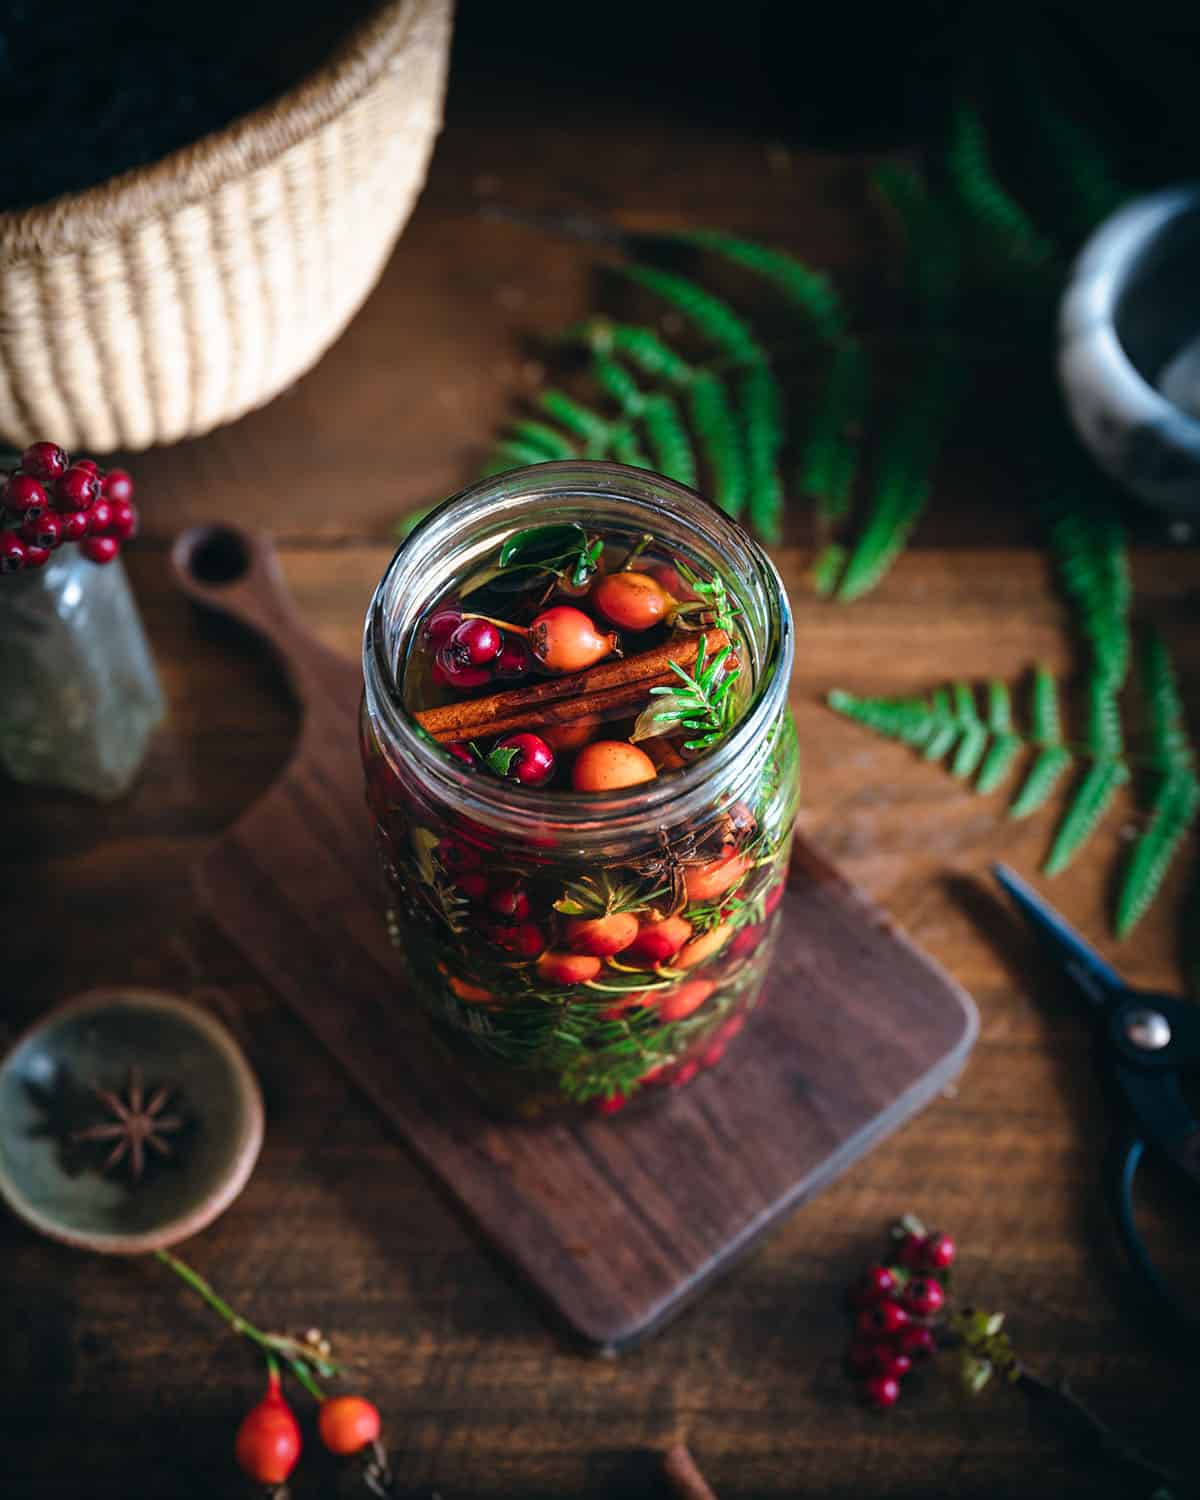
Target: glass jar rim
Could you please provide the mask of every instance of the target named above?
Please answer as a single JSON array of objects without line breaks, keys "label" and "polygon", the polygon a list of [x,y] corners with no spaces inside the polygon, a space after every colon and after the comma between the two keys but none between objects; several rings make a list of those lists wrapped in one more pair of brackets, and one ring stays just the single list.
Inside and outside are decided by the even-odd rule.
[{"label": "glass jar rim", "polygon": [[[397,753],[462,814],[517,835],[535,826],[568,830],[583,844],[619,838],[645,829],[648,817],[661,826],[680,822],[711,804],[713,779],[734,784],[786,704],[794,647],[791,611],[782,579],[770,558],[746,531],[696,492],[659,474],[612,463],[566,460],[524,467],[480,480],[450,496],[424,517],[395,552],[368,606],[363,638],[363,669],[367,710],[384,730],[383,752],[394,761]],[[506,511],[511,512],[512,531],[528,521],[527,510],[558,496],[624,501],[679,518],[716,553],[736,564],[740,589],[756,584],[766,595],[772,634],[749,707],[722,741],[691,764],[664,777],[612,792],[547,792],[479,774],[447,754],[424,734],[401,704],[396,674],[407,632],[389,638],[388,610],[401,586],[435,576],[424,560],[443,549],[461,563],[464,556],[453,548],[474,521],[496,520],[485,546],[490,551],[505,534]],[[410,613],[412,624],[422,615],[428,600]]]}]

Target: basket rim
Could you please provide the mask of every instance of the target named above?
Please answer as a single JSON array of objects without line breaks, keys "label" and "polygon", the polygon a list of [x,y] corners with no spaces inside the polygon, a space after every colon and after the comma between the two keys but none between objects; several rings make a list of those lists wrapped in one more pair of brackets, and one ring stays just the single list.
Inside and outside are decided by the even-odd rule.
[{"label": "basket rim", "polygon": [[331,55],[278,96],[219,129],[148,164],[135,167],[95,185],[25,209],[0,212],[0,264],[32,256],[78,251],[207,196],[227,183],[267,165],[320,130],[357,101],[384,74],[409,37],[419,17],[444,0],[385,0],[346,34]]}]

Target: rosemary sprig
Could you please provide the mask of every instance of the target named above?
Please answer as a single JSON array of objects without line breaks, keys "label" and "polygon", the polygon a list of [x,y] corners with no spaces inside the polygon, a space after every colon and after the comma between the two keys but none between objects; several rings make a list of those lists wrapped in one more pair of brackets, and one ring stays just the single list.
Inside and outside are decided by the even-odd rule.
[{"label": "rosemary sprig", "polygon": [[740,667],[725,668],[733,648],[726,644],[711,657],[707,657],[707,637],[701,633],[693,672],[672,661],[668,663],[682,684],[678,687],[659,686],[648,690],[657,701],[646,708],[638,718],[631,739],[635,742],[683,729],[693,736],[682,745],[688,751],[705,750],[729,731],[736,717],[737,709],[731,690],[740,673]]}]

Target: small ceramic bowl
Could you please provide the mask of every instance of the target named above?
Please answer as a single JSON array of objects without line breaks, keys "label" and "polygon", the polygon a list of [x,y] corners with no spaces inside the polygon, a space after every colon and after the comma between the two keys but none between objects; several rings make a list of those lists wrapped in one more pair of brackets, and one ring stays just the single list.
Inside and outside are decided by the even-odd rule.
[{"label": "small ceramic bowl", "polygon": [[[198,1006],[158,991],[130,988],[91,991],[58,1007],[21,1037],[0,1065],[0,1194],[19,1217],[41,1233],[73,1246],[105,1253],[140,1254],[163,1248],[200,1231],[231,1204],[247,1182],[262,1144],[263,1110],[259,1087],[239,1047],[222,1024]],[[78,1142],[78,1131],[106,1118],[93,1089],[124,1091],[135,1068],[148,1094],[161,1085],[172,1091],[162,1111],[179,1121],[169,1137],[170,1156],[147,1151],[147,1169],[139,1181],[132,1180],[127,1159],[108,1171],[101,1170],[111,1142]]]},{"label": "small ceramic bowl", "polygon": [[1061,303],[1059,326],[1059,372],[1074,426],[1101,467],[1145,501],[1180,516],[1200,516],[1200,277],[1195,274],[1200,243],[1200,186],[1188,184],[1132,201],[1101,224],[1079,255]]}]

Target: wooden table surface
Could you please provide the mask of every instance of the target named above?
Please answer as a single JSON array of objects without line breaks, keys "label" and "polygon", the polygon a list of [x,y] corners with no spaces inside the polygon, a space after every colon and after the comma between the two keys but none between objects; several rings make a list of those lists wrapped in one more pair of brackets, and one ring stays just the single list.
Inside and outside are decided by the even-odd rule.
[{"label": "wooden table surface", "polygon": [[[128,560],[172,708],[133,795],[112,808],[4,788],[5,1025],[14,1028],[78,988],[128,981],[202,994],[231,1016],[262,1079],[269,1109],[266,1148],[245,1195],[184,1253],[257,1322],[287,1330],[321,1327],[384,1413],[400,1492],[469,1497],[658,1495],[656,1451],[683,1434],[723,1500],[773,1496],[1089,1496],[1133,1493],[1007,1389],[966,1402],[949,1376],[928,1378],[883,1418],[858,1408],[840,1368],[846,1333],[839,1295],[899,1212],[910,1209],[959,1238],[963,1294],[1008,1313],[1017,1348],[1164,1462],[1192,1463],[1196,1379],[1134,1314],[1100,1193],[1105,1117],[1083,1029],[987,886],[986,864],[1000,856],[1028,874],[1044,851],[1052,815],[1006,824],[998,797],[972,798],[942,771],[835,718],[820,702],[831,685],[863,692],[921,691],[952,676],[1016,675],[1038,658],[1069,670],[1072,644],[1031,524],[1014,499],[1003,445],[974,422],[947,461],[934,511],[911,550],[877,593],[849,609],[817,603],[803,580],[812,547],[801,508],[777,557],[793,594],[800,646],[792,693],[804,752],[804,829],[973,993],[982,1012],[982,1038],[958,1086],[801,1212],[673,1326],[619,1362],[590,1360],[563,1346],[520,1285],[486,1249],[312,1039],[193,909],[188,866],[273,778],[288,752],[295,717],[270,662],[248,642],[197,617],[168,585],[164,548],[181,525],[216,516],[271,527],[281,540],[289,584],[326,639],[351,654],[395,517],[468,481],[510,402],[533,379],[528,333],[554,330],[592,305],[594,272],[583,248],[480,215],[488,200],[527,212],[574,209],[631,224],[721,224],[793,247],[882,309],[884,261],[857,158],[775,147],[763,133],[675,117],[636,101],[607,113],[566,87],[490,91],[482,74],[458,75],[428,188],[377,291],[321,366],[268,408],[205,439],[135,460],[147,527]],[[0,1237],[5,1497],[213,1497],[245,1493],[231,1463],[232,1431],[260,1385],[256,1361],[156,1263],[98,1260],[48,1244],[3,1216]],[[1105,935],[1106,886],[1124,818],[1112,817],[1082,864],[1054,884],[1053,897],[1138,983],[1177,986],[1176,935],[1188,860],[1181,860],[1156,908],[1118,953]],[[1140,607],[1169,630],[1191,688],[1200,683],[1200,560],[1193,551],[1146,545],[1135,556]],[[293,1488],[297,1497],[334,1494],[333,1472],[314,1444]]]}]

